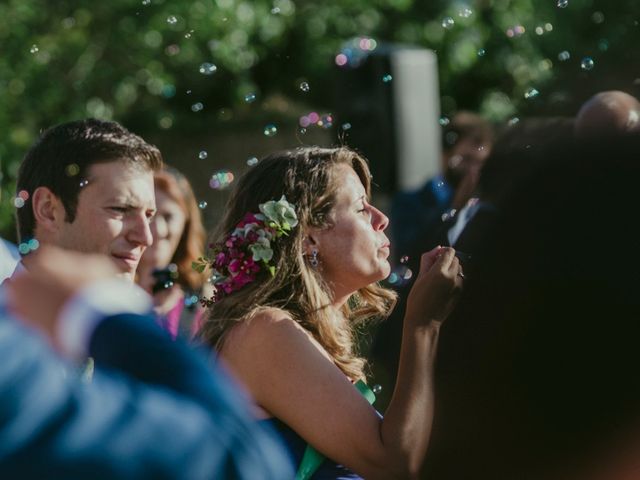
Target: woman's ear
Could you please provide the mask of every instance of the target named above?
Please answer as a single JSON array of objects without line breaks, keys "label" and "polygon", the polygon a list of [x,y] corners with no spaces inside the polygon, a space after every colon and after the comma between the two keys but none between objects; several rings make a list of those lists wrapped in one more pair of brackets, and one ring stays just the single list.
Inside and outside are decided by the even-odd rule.
[{"label": "woman's ear", "polygon": [[41,231],[52,232],[56,231],[61,222],[64,222],[66,214],[61,201],[49,188],[42,186],[35,189],[31,198],[31,207],[33,211],[35,222],[35,227]]},{"label": "woman's ear", "polygon": [[303,239],[303,250],[306,255],[311,255],[314,250],[317,251],[318,249],[318,244],[316,240],[316,235],[315,237],[314,232],[310,231],[311,232],[307,232]]}]

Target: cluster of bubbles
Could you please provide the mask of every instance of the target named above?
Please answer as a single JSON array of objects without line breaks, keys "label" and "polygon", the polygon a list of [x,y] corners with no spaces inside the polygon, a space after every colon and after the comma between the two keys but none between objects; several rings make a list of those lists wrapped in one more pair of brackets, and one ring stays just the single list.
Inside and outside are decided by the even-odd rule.
[{"label": "cluster of bubbles", "polygon": [[25,255],[32,251],[38,250],[39,246],[39,242],[37,239],[33,238],[19,244],[18,247],[20,254]]},{"label": "cluster of bubbles", "polygon": [[151,2],[151,0],[142,0],[142,5],[146,6],[150,4]]},{"label": "cluster of bubbles", "polygon": [[201,201],[200,203],[199,201],[198,207],[201,209],[205,209],[208,205],[209,204],[205,201]]},{"label": "cluster of bubbles", "polygon": [[277,133],[277,126],[274,124],[269,124],[265,126],[263,130],[263,134],[268,137],[274,137]]},{"label": "cluster of bubbles", "polygon": [[194,112],[199,112],[203,110],[204,106],[202,102],[196,102],[198,103],[194,103],[191,107],[191,110]]},{"label": "cluster of bubbles", "polygon": [[507,29],[506,32],[507,37],[512,38],[518,37],[524,34],[526,31],[525,27],[521,25],[517,25]]},{"label": "cluster of bubbles", "polygon": [[184,301],[184,306],[188,308],[197,305],[199,298],[197,295],[193,295],[189,296],[185,296]]},{"label": "cluster of bubbles", "polygon": [[442,27],[447,30],[448,30],[454,27],[455,23],[455,20],[450,16],[446,16],[448,17],[444,17],[441,23]]},{"label": "cluster of bubbles", "polygon": [[309,82],[304,81],[300,83],[299,87],[301,91],[305,92],[305,93],[310,91],[310,87],[308,83]]},{"label": "cluster of bubbles", "polygon": [[440,127],[441,126],[446,126],[450,124],[450,119],[446,116],[441,116],[439,120]]},{"label": "cluster of bubbles", "polygon": [[253,103],[256,99],[257,97],[255,93],[249,93],[245,95],[244,98],[245,103]]},{"label": "cluster of bubbles", "polygon": [[410,281],[413,276],[413,271],[404,264],[400,264],[392,269],[390,274],[386,280],[390,285],[399,286],[406,285]]},{"label": "cluster of bubbles", "polygon": [[453,208],[452,208],[444,212],[441,216],[441,222],[445,222],[453,218],[457,213],[457,209]]},{"label": "cluster of bubbles", "polygon": [[13,202],[15,207],[18,208],[22,208],[27,200],[29,199],[29,193],[25,190],[21,190],[14,199]]},{"label": "cluster of bubbles", "polygon": [[566,8],[568,5],[569,1],[567,0],[558,0],[557,3],[557,7],[562,8]]},{"label": "cluster of bubbles", "polygon": [[199,67],[199,73],[200,73],[204,75],[211,75],[217,71],[217,67],[215,64],[208,62],[203,62]]},{"label": "cluster of bubbles", "polygon": [[331,128],[333,124],[333,118],[332,114],[319,114],[315,111],[305,115],[304,115],[299,118],[299,126],[305,129],[310,126],[316,126],[321,127],[325,129]]},{"label": "cluster of bubbles", "polygon": [[258,157],[249,157],[251,158],[247,159],[246,164],[251,167],[257,165],[257,163],[260,161],[256,158]]},{"label": "cluster of bubbles", "polygon": [[80,188],[82,188],[88,185],[89,184],[89,180],[85,179],[82,179],[79,184]]},{"label": "cluster of bubbles", "polygon": [[198,157],[199,159],[203,160],[207,158],[208,156],[208,155],[207,151],[203,150],[199,152]]},{"label": "cluster of bubbles", "polygon": [[234,180],[234,174],[228,170],[223,169],[218,171],[214,173],[209,181],[209,185],[211,189],[218,190],[222,190],[228,188]]},{"label": "cluster of bubbles", "polygon": [[350,130],[352,127],[351,123],[347,122],[341,125],[341,129],[344,131]]},{"label": "cluster of bubbles", "polygon": [[33,44],[30,48],[30,53],[33,54],[37,53],[39,51],[39,47],[35,44]]},{"label": "cluster of bubbles", "polygon": [[391,82],[393,78],[391,74],[386,74],[382,77],[382,81],[385,83],[389,83]]},{"label": "cluster of bubbles", "polygon": [[486,50],[484,48],[480,48],[479,50],[478,48],[477,55],[480,57],[484,57],[486,54]]},{"label": "cluster of bubbles", "polygon": [[177,22],[178,21],[176,16],[172,15],[171,15],[167,17],[167,23],[171,25],[175,25]]},{"label": "cluster of bubbles", "polygon": [[345,44],[335,58],[335,62],[337,66],[355,68],[362,64],[367,57],[377,48],[377,42],[375,39],[367,37],[356,37]]},{"label": "cluster of bubbles", "polygon": [[570,52],[566,50],[564,50],[558,54],[558,60],[563,62],[569,60],[571,57]]},{"label": "cluster of bubbles", "polygon": [[543,25],[545,26],[540,25],[535,28],[535,33],[540,36],[544,34],[545,32],[549,32],[553,31],[553,26],[551,23],[547,23]]}]

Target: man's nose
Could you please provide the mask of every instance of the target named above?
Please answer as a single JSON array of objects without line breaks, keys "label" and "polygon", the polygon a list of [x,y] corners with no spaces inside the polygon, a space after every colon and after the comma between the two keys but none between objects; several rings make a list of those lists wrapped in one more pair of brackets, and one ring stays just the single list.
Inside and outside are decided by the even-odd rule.
[{"label": "man's nose", "polygon": [[132,243],[146,247],[150,246],[153,242],[153,235],[149,221],[145,215],[140,215],[131,220],[131,224],[130,224],[127,238]]}]

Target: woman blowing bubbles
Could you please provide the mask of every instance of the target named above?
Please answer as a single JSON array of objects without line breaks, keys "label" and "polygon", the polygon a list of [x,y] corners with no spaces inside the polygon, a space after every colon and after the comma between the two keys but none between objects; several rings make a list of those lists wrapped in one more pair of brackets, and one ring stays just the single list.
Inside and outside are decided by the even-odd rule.
[{"label": "woman blowing bubbles", "polygon": [[347,148],[328,149],[311,147],[288,151],[267,157],[240,179],[230,199],[211,260],[217,292],[200,335],[216,349],[255,399],[257,416],[272,422],[281,433],[299,465],[307,443],[326,457],[312,478],[405,478],[417,475],[428,446],[433,412],[433,369],[440,325],[450,313],[462,283],[461,269],[452,249],[438,248],[423,255],[420,273],[410,294],[404,326],[400,366],[395,391],[383,419],[353,385],[364,378],[364,361],[353,352],[353,328],[370,317],[388,314],[394,302],[394,294],[375,283],[389,276],[389,241],[384,232],[388,224],[387,216],[370,204],[370,175],[365,159]]}]

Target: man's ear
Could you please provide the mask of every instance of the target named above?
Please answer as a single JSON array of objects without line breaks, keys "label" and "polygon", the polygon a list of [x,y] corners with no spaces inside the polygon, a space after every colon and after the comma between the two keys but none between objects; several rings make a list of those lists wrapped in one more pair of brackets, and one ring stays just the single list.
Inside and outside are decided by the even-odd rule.
[{"label": "man's ear", "polygon": [[35,222],[35,226],[41,230],[53,233],[58,230],[59,226],[65,221],[66,213],[63,205],[60,199],[47,187],[41,186],[34,191],[31,197],[31,206],[33,211]]}]

